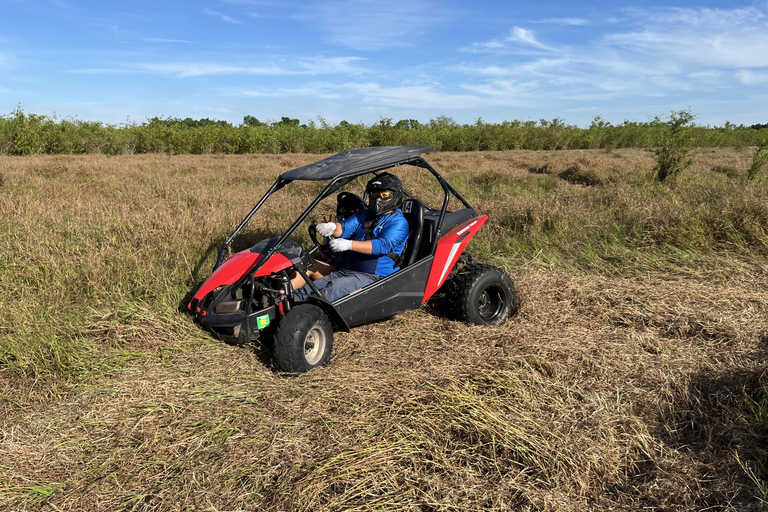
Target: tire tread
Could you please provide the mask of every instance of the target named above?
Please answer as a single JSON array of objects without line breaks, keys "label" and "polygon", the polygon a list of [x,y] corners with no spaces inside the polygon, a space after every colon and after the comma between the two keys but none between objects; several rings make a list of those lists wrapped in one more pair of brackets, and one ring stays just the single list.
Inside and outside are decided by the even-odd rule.
[{"label": "tire tread", "polygon": [[511,293],[509,308],[508,314],[502,319],[495,323],[501,323],[517,311],[517,299],[513,282],[503,270],[492,265],[477,263],[472,263],[466,265],[452,280],[447,283],[445,311],[450,318],[467,323],[473,323],[471,309],[473,305],[469,299],[474,287],[479,280],[489,272],[498,273],[501,281],[505,281]]},{"label": "tire tread", "polygon": [[[332,325],[324,311],[316,306],[308,304],[300,304],[291,309],[280,322],[275,333],[272,357],[274,363],[278,370],[285,372],[305,372],[317,367],[325,366],[329,362],[333,343]],[[304,340],[310,329],[318,323],[322,323],[327,335],[326,344],[327,342],[326,355],[317,365],[308,366],[304,354]]]}]

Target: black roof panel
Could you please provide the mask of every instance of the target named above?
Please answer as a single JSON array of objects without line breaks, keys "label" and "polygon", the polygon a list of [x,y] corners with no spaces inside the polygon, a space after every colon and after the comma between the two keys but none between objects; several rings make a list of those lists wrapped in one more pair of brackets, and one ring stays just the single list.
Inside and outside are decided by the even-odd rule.
[{"label": "black roof panel", "polygon": [[303,180],[314,181],[329,180],[341,176],[355,176],[405,163],[419,158],[421,154],[434,149],[430,146],[379,146],[353,149],[336,154],[314,163],[282,173],[281,178],[287,180]]}]

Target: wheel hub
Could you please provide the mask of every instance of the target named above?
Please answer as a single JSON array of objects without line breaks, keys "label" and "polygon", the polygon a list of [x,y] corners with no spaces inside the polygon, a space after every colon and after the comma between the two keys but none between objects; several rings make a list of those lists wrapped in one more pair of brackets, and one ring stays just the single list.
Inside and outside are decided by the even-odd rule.
[{"label": "wheel hub", "polygon": [[307,334],[304,345],[304,356],[308,364],[313,365],[318,363],[322,357],[325,350],[326,342],[326,338],[325,333],[322,328],[318,326],[314,326]]},{"label": "wheel hub", "polygon": [[483,319],[487,321],[492,319],[500,314],[504,304],[502,291],[496,287],[488,287],[478,296],[478,312]]}]

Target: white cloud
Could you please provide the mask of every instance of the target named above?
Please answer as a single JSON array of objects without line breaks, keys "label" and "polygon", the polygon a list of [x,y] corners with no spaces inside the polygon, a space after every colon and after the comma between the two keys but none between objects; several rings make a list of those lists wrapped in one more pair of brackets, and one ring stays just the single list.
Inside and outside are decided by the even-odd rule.
[{"label": "white cloud", "polygon": [[415,109],[439,109],[450,110],[481,107],[488,102],[479,96],[468,94],[450,94],[433,85],[421,85],[388,87],[372,82],[352,82],[341,84],[335,84],[327,82],[316,82],[300,87],[241,91],[237,94],[248,97],[280,97],[305,96],[328,100],[341,100],[360,101],[368,105]]},{"label": "white cloud", "polygon": [[347,97],[348,92],[344,87],[325,82],[316,82],[306,84],[300,87],[288,88],[280,88],[268,90],[262,90],[248,89],[229,94],[231,95],[242,96],[251,98],[256,97],[291,97],[304,96],[327,100],[339,100]]},{"label": "white cloud", "polygon": [[731,9],[694,9],[672,8],[656,10],[633,9],[627,11],[640,30],[607,35],[604,39],[605,44],[628,47],[636,51],[650,53],[666,59],[675,59],[697,63],[706,66],[732,68],[768,67],[768,12],[754,7]]},{"label": "white cloud", "polygon": [[586,25],[590,23],[588,20],[581,18],[548,18],[536,21],[533,23],[552,24],[572,26],[579,26]]},{"label": "white cloud", "polygon": [[452,110],[458,108],[476,108],[482,104],[482,100],[477,96],[465,94],[452,94],[441,91],[432,86],[427,85],[421,86],[383,87],[374,83],[366,83],[364,84],[345,84],[344,87],[360,95],[365,103],[402,108],[439,109]]},{"label": "white cloud", "polygon": [[[540,42],[533,31],[515,25],[510,31],[509,35],[503,38],[493,40],[486,42],[478,42],[474,43],[468,48],[463,48],[460,50],[476,53],[500,53],[505,54],[514,52],[531,47],[541,50],[552,51],[553,48]],[[516,43],[511,46],[510,43]]]},{"label": "white cloud", "polygon": [[462,88],[484,98],[485,102],[497,106],[503,105],[512,106],[530,103],[530,97],[540,90],[541,84],[534,81],[496,80],[491,80],[483,84],[476,85],[470,84],[464,84]]},{"label": "white cloud", "polygon": [[264,66],[247,66],[229,65],[214,63],[148,63],[132,65],[131,68],[137,71],[142,71],[153,74],[157,74],[170,76],[178,78],[185,78],[207,76],[236,75],[236,74],[273,76],[299,74],[297,70],[278,66],[273,64],[269,64]]},{"label": "white cloud", "polygon": [[268,63],[256,66],[202,62],[170,63],[146,63],[128,64],[118,68],[94,68],[71,70],[75,73],[88,74],[136,73],[145,73],[169,76],[175,78],[188,78],[208,76],[239,75],[285,76],[333,74],[356,75],[366,73],[366,69],[356,66],[355,63],[364,59],[357,57],[315,57],[280,63]]},{"label": "white cloud", "polygon": [[661,30],[609,35],[603,41],[610,46],[623,46],[645,54],[656,55],[666,60],[675,59],[681,61],[716,67],[739,68],[764,67],[768,66],[768,28],[744,27],[734,30],[695,29],[697,27],[687,27],[674,30]]},{"label": "white cloud", "polygon": [[704,84],[711,84],[715,85],[721,82],[725,74],[719,70],[704,70],[699,72],[689,73],[687,77],[696,82]]},{"label": "white cloud", "polygon": [[226,22],[236,24],[242,24],[242,22],[232,17],[217,11],[209,9],[205,9],[204,11],[207,15],[218,18]]},{"label": "white cloud", "polygon": [[[463,65],[452,69],[466,73],[475,80],[488,77],[484,83],[465,84],[463,88],[488,97],[498,97],[508,94],[522,94],[519,81],[511,80],[517,77],[525,77],[527,89],[536,90],[540,96],[596,101],[624,97],[674,96],[684,92],[701,93],[745,85],[756,85],[768,82],[768,11],[756,8],[728,9],[690,9],[668,8],[655,10],[641,9],[626,10],[621,24],[601,25],[602,34],[591,28],[592,39],[566,44],[553,44],[525,27],[515,26],[506,37],[473,43],[469,51],[488,54],[481,66]],[[567,19],[553,18],[545,21],[564,23]]]},{"label": "white cloud", "polygon": [[360,74],[369,72],[371,70],[356,66],[355,63],[366,59],[359,57],[332,57],[330,58],[322,57],[311,59],[305,59],[299,62],[298,66],[303,69],[306,74]]},{"label": "white cloud", "polygon": [[192,41],[175,39],[152,38],[147,38],[142,40],[145,42],[162,44],[171,43],[192,44]]},{"label": "white cloud", "polygon": [[741,82],[748,85],[754,85],[759,84],[768,83],[768,72],[764,72],[760,73],[747,70],[746,71],[742,71],[737,74],[738,77]]},{"label": "white cloud", "polygon": [[637,23],[648,25],[664,25],[710,27],[714,26],[735,27],[752,24],[756,22],[764,23],[768,16],[765,11],[755,7],[746,7],[730,9],[690,8],[670,7],[657,9],[630,8],[625,10],[629,19]]},{"label": "white cloud", "polygon": [[494,65],[478,67],[465,65],[450,68],[450,69],[480,76],[499,77],[515,77],[524,76],[532,73],[536,74],[550,72],[556,72],[565,67],[570,63],[570,59],[565,57],[555,57],[551,58],[545,57],[531,61],[507,66],[501,65]]},{"label": "white cloud", "polygon": [[532,46],[539,48],[548,48],[547,46],[539,42],[536,38],[534,32],[528,30],[517,26],[512,29],[512,34],[505,41],[516,42]]},{"label": "white cloud", "polygon": [[430,28],[442,23],[454,14],[443,5],[431,0],[391,0],[384,2],[377,0],[331,0],[313,4],[303,13],[303,17],[317,27],[328,34],[334,43],[359,50],[378,50],[388,48],[409,46]]},{"label": "white cloud", "polygon": [[92,75],[109,74],[130,74],[140,72],[136,69],[126,68],[83,68],[79,69],[70,70],[67,72],[78,74]]},{"label": "white cloud", "polygon": [[578,113],[579,112],[596,112],[600,110],[600,107],[596,106],[590,106],[588,107],[575,108],[567,109],[568,112]]}]

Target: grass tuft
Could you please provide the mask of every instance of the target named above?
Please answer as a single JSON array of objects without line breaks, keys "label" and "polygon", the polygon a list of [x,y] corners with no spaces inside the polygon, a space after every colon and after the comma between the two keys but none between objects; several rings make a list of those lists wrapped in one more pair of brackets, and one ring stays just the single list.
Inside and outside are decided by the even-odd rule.
[{"label": "grass tuft", "polygon": [[748,181],[754,181],[761,176],[766,167],[768,167],[768,140],[763,140],[756,148],[753,154],[752,161],[747,173],[747,177]]}]

